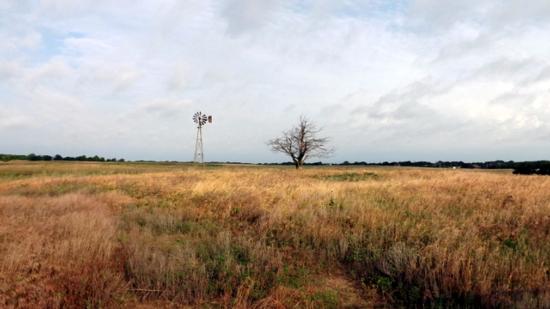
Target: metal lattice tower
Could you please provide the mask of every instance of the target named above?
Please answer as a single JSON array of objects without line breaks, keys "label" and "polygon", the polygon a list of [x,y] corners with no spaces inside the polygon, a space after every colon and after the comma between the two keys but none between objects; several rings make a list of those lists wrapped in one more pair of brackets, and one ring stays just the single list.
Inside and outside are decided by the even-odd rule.
[{"label": "metal lattice tower", "polygon": [[212,116],[208,116],[205,114],[200,113],[202,112],[198,112],[193,115],[193,120],[197,125],[197,133],[196,137],[194,157],[193,161],[196,163],[204,163],[204,152],[203,145],[202,128],[207,122],[210,123],[212,122]]}]

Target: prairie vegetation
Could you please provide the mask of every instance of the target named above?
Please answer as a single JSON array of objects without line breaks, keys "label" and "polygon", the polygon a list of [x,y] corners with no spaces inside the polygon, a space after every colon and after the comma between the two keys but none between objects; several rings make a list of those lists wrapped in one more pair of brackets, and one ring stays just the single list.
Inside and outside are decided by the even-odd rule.
[{"label": "prairie vegetation", "polygon": [[508,173],[408,168],[307,168],[301,171],[285,168],[233,166],[205,166],[111,163],[44,163],[13,162],[0,164],[0,307],[162,307],[181,306],[255,308],[353,308],[383,306],[550,307],[550,178],[541,176],[519,176]]}]

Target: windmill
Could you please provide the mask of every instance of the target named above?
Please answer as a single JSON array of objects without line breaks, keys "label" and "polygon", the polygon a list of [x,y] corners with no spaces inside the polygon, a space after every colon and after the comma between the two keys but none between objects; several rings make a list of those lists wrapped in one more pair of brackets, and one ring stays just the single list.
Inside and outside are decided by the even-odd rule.
[{"label": "windmill", "polygon": [[208,116],[202,112],[198,112],[193,115],[193,120],[197,125],[197,133],[195,146],[194,161],[196,163],[203,163],[204,161],[203,143],[202,134],[202,128],[207,122],[212,124],[212,116]]}]

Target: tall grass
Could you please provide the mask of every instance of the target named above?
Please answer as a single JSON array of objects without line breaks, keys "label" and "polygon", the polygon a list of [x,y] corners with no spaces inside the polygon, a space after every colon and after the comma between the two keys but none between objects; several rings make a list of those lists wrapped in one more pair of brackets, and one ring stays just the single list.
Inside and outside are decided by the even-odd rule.
[{"label": "tall grass", "polygon": [[61,197],[51,198],[31,198],[15,196],[4,196],[0,198],[0,305],[19,307],[101,307],[115,304],[125,289],[126,284],[121,273],[123,262],[116,254],[117,250],[115,220],[103,203],[91,197],[75,194],[69,194]]},{"label": "tall grass", "polygon": [[[243,308],[301,307],[317,308],[362,307],[380,305],[407,305],[494,307],[550,307],[550,179],[545,177],[453,170],[368,168],[314,168],[301,171],[279,168],[226,167],[212,169],[178,166],[135,165],[83,164],[83,173],[79,164],[31,165],[20,163],[0,165],[0,246],[0,305],[46,304],[51,307],[115,307],[143,302],[199,306],[207,304]],[[27,177],[10,177],[10,172],[43,167],[56,173],[30,172]]]}]

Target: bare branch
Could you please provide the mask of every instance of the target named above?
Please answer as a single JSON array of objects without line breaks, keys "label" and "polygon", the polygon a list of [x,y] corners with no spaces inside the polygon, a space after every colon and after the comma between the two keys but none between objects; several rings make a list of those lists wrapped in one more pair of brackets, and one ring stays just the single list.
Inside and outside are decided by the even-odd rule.
[{"label": "bare branch", "polygon": [[316,125],[311,122],[306,118],[301,116],[297,126],[287,131],[283,132],[283,136],[270,140],[268,143],[272,151],[283,153],[291,157],[296,168],[300,168],[307,159],[315,157],[326,157],[332,154],[333,149],[327,146],[329,139],[326,137],[317,137],[321,130],[316,127]]}]

